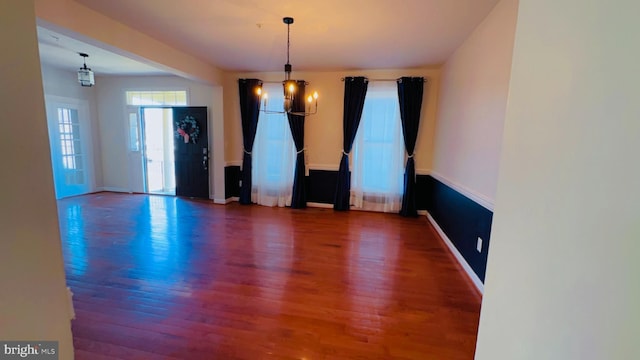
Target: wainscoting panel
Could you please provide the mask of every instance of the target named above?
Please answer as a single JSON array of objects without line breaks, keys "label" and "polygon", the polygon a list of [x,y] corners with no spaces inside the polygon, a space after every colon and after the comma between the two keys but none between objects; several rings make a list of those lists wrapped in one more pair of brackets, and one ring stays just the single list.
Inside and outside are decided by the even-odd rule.
[{"label": "wainscoting panel", "polygon": [[308,192],[307,201],[317,203],[333,204],[335,195],[338,171],[324,170],[317,170],[309,169],[309,174],[307,178],[308,182]]},{"label": "wainscoting panel", "polygon": [[[489,210],[429,175],[420,181],[419,189],[424,192],[419,196],[426,196],[426,199],[421,199],[419,203],[425,202],[429,213],[458,250],[482,282],[484,282],[493,213]],[[482,240],[481,252],[477,252],[477,243],[479,236]]]},{"label": "wainscoting panel", "polygon": [[428,200],[431,196],[433,186],[432,185],[432,177],[428,175],[424,175],[416,174],[416,206],[418,210],[428,210]]},{"label": "wainscoting panel", "polygon": [[240,178],[240,166],[225,166],[225,198],[228,199],[234,197],[239,197],[240,188],[239,184]]}]

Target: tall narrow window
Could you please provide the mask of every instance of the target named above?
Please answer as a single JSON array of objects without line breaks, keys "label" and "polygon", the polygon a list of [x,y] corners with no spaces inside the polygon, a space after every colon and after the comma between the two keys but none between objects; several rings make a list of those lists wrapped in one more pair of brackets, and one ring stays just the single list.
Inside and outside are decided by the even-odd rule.
[{"label": "tall narrow window", "polygon": [[[295,155],[295,149],[286,114],[270,114],[260,113],[252,154],[252,202],[268,206],[289,206],[291,202]],[[284,99],[282,84],[264,84],[262,89],[269,94],[268,110],[282,111]]]},{"label": "tall narrow window", "polygon": [[57,109],[58,123],[58,130],[60,142],[60,146],[65,183],[67,185],[71,185],[84,184],[85,180],[83,165],[83,156],[80,136],[78,110],[74,109],[60,107]]},{"label": "tall narrow window", "polygon": [[45,99],[47,114],[47,121],[51,159],[55,189],[57,199],[89,193],[94,189],[93,155],[92,151],[91,130],[92,122],[88,115],[88,102],[81,100],[46,95]]},{"label": "tall narrow window", "polygon": [[129,150],[135,152],[140,151],[140,138],[138,124],[138,112],[129,112]]},{"label": "tall narrow window", "polygon": [[401,208],[403,176],[404,148],[402,135],[400,114],[398,104],[397,90],[395,82],[371,82],[368,87],[361,121],[354,141],[351,192],[351,203],[354,207],[373,211],[396,212]]}]

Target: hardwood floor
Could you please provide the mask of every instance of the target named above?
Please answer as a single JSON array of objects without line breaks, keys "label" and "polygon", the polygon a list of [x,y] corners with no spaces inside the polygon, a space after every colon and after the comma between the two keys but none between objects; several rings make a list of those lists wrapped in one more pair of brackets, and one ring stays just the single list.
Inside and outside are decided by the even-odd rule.
[{"label": "hardwood floor", "polygon": [[344,213],[326,209],[297,210],[233,204],[215,205],[208,202],[161,196],[101,193],[59,200],[59,210],[67,281],[74,294],[74,304],[77,318],[72,322],[76,359],[473,359],[481,298],[424,217],[409,220],[396,215],[353,211]]}]

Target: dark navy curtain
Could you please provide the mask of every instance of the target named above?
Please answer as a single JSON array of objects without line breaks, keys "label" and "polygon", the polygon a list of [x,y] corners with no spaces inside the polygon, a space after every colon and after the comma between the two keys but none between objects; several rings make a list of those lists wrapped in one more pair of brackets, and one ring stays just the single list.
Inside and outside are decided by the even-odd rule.
[{"label": "dark navy curtain", "polygon": [[241,119],[244,151],[241,178],[242,183],[240,190],[239,202],[242,204],[251,204],[252,176],[252,150],[255,138],[259,116],[260,98],[257,93],[257,89],[262,87],[262,81],[257,79],[238,79],[239,89]]},{"label": "dark navy curtain", "polygon": [[424,87],[424,78],[420,77],[403,77],[398,80],[398,94],[403,134],[403,136],[406,150],[408,154],[404,178],[404,189],[401,208],[400,215],[407,217],[413,217],[417,216],[417,212],[415,194],[416,183],[415,182],[415,171],[414,152],[419,126]]},{"label": "dark navy curtain", "polygon": [[338,174],[337,185],[334,202],[334,210],[349,210],[350,206],[350,186],[349,155],[359,125],[362,113],[368,85],[368,80],[364,77],[347,77],[343,80],[345,85],[344,96],[343,125],[343,151]]},{"label": "dark navy curtain", "polygon": [[[304,135],[305,116],[287,114],[290,128],[297,152],[295,167],[293,188],[292,193],[291,208],[298,208],[296,209],[306,208],[307,204],[307,192],[305,172]],[[305,81],[299,80],[297,83],[297,93],[292,106],[292,111],[297,112],[305,112]]]}]

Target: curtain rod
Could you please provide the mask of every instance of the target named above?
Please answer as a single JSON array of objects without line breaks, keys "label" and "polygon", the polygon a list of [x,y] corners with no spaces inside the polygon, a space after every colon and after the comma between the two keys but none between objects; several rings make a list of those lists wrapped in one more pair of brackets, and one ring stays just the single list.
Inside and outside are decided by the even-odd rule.
[{"label": "curtain rod", "polygon": [[[369,78],[365,77],[366,80],[370,82],[395,82],[401,80],[402,78],[391,79],[379,78]],[[283,81],[260,81],[264,84],[279,84],[283,83]],[[343,83],[345,80],[344,76],[341,80]],[[309,85],[309,83],[305,81],[305,85]],[[423,77],[422,77],[425,82],[428,81]]]},{"label": "curtain rod", "polygon": [[[260,81],[264,84],[281,84],[285,81]],[[306,81],[305,80],[305,85],[309,85],[310,84]]]},{"label": "curtain rod", "polygon": [[[369,78],[365,77],[366,80],[370,82],[395,82],[401,80],[402,78],[391,79],[379,78]],[[345,77],[341,78],[341,81],[345,81]],[[425,81],[427,80],[423,77],[421,78]]]}]

